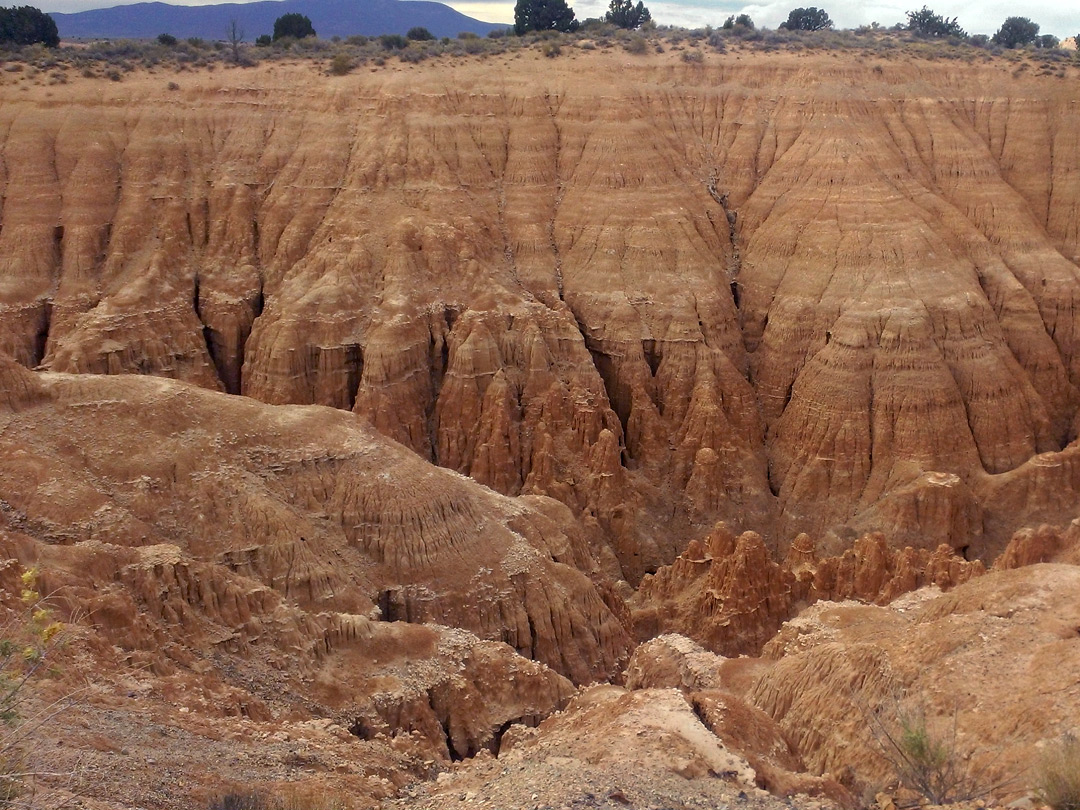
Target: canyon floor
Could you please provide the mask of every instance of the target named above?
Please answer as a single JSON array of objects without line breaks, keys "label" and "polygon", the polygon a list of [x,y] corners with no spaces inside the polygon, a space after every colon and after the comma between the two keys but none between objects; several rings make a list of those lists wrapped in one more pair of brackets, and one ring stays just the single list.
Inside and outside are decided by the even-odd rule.
[{"label": "canyon floor", "polygon": [[914,718],[961,763],[954,798],[1033,806],[1039,757],[1080,724],[1080,64],[1068,60],[1052,73],[968,47],[957,60],[867,50],[653,47],[644,56],[581,38],[547,59],[540,48],[365,66],[338,77],[310,57],[175,73],[161,67],[51,82],[25,70],[0,71],[0,589],[11,630],[26,621],[28,581],[64,628],[26,693],[22,717],[48,716],[19,746],[39,776],[37,800],[100,810],[196,808],[255,790],[309,808],[490,808],[901,807],[917,798],[899,787],[886,737]]}]

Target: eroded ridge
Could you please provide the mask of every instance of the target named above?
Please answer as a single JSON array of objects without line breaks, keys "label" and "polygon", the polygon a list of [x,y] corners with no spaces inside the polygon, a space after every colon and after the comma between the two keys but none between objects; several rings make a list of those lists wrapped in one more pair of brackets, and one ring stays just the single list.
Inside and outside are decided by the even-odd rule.
[{"label": "eroded ridge", "polygon": [[861,532],[899,526],[900,544],[922,534],[978,556],[998,550],[1027,516],[1070,518],[1029,484],[1037,476],[1073,494],[1078,374],[1077,111],[1060,82],[1008,76],[1000,66],[819,64],[809,57],[777,56],[767,65],[719,56],[696,68],[665,59],[624,64],[616,54],[582,53],[598,70],[570,62],[508,61],[496,86],[477,65],[436,65],[312,82],[302,65],[198,77],[161,106],[157,78],[147,75],[88,99],[74,88],[53,88],[49,101],[8,92],[0,116],[3,203],[0,233],[0,347],[24,365],[71,372],[156,374],[273,403],[320,404],[353,411],[417,453],[506,494],[550,494],[596,531],[606,572],[631,582],[667,563],[716,518],[761,533],[774,553],[802,530],[843,544]]}]

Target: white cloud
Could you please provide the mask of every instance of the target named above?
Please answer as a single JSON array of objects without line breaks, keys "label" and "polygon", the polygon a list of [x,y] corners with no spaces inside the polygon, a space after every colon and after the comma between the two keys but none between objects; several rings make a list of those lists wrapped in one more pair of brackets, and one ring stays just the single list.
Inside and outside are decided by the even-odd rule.
[{"label": "white cloud", "polygon": [[512,24],[514,20],[514,4],[505,2],[484,2],[484,0],[466,0],[462,2],[450,2],[446,4],[468,16],[487,22]]}]

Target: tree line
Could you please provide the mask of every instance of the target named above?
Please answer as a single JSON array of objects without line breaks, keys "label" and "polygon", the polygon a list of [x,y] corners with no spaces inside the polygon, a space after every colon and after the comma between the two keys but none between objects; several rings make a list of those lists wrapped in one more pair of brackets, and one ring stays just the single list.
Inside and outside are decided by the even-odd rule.
[{"label": "tree line", "polygon": [[[51,16],[31,6],[0,8],[0,45],[28,45],[40,43],[52,48],[60,44],[57,28]],[[514,31],[518,36],[533,31],[574,32],[579,26],[574,11],[565,0],[516,0]],[[1009,16],[989,41],[1006,49],[1031,45],[1044,48],[1056,47],[1060,41],[1052,35],[1039,35],[1040,25],[1025,17]],[[896,26],[924,38],[969,39],[956,17],[949,18],[938,14],[925,5],[920,10],[906,12],[907,24]],[[642,0],[611,0],[603,21],[624,29],[634,30],[652,21],[651,13]],[[255,43],[264,46],[285,38],[300,39],[317,35],[309,17],[298,13],[281,15],[274,23],[273,35],[261,35]],[[832,29],[834,25],[826,9],[814,7],[791,9],[786,21],[780,24],[779,29],[797,31],[819,31]],[[724,29],[754,29],[754,23],[748,14],[731,15],[723,25]],[[245,33],[233,21],[226,35],[236,56]],[[424,27],[413,27],[403,39],[420,41],[434,38]],[[175,38],[163,33],[158,39],[164,43]]]},{"label": "tree line", "polygon": [[9,8],[0,7],[0,45],[30,45],[40,43],[50,47],[57,47],[59,43],[58,29],[52,17],[31,6],[22,6]]},{"label": "tree line", "polygon": [[[566,0],[516,0],[514,33],[521,35],[531,31],[574,31],[580,26]],[[1000,28],[989,40],[1002,47],[1013,48],[1031,45],[1038,47],[1056,47],[1060,41],[1052,35],[1039,35],[1040,26],[1026,17],[1013,16],[1006,19]],[[936,13],[924,5],[920,10],[906,12],[907,23],[898,27],[925,38],[967,39],[968,35],[960,26],[956,17],[948,18]],[[651,20],[651,14],[640,0],[635,4],[630,0],[612,0],[603,20],[624,29],[635,29]],[[780,24],[779,29],[797,31],[820,31],[833,29],[834,23],[825,9],[814,7],[799,7],[791,10],[786,21]],[[731,15],[723,25],[724,29],[754,29],[754,22],[748,14]]]}]

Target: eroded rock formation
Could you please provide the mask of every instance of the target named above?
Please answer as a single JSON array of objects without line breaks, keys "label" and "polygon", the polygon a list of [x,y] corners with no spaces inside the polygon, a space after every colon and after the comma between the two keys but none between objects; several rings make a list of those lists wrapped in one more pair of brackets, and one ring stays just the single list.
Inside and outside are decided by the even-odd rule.
[{"label": "eroded rock formation", "polygon": [[1043,669],[1075,670],[1075,605],[1080,487],[1080,229],[1080,114],[1068,83],[1016,76],[1004,65],[864,64],[812,55],[770,54],[767,62],[714,54],[695,66],[670,53],[626,63],[623,54],[584,51],[555,62],[528,52],[499,64],[430,64],[317,79],[307,63],[191,74],[165,105],[157,74],[16,93],[0,76],[0,586],[14,605],[20,573],[32,568],[79,642],[71,671],[107,683],[93,713],[68,725],[82,750],[124,756],[125,745],[81,732],[115,714],[152,741],[181,695],[194,716],[176,726],[202,740],[298,740],[317,754],[275,748],[274,777],[288,781],[293,767],[349,772],[371,800],[466,756],[610,781],[637,759],[657,785],[672,777],[723,798],[754,785],[851,802],[845,791],[888,775],[866,736],[867,716],[907,689],[939,721],[957,706],[971,759],[1016,764],[1078,709],[1062,672],[1033,688]]},{"label": "eroded rock formation", "polygon": [[876,712],[895,734],[901,715],[924,718],[933,737],[953,745],[963,767],[976,770],[983,788],[1012,777],[1005,791],[1019,791],[1014,778],[1033,758],[1036,745],[1073,729],[1080,710],[1073,674],[1080,651],[1076,630],[1080,620],[1074,592],[1080,583],[1080,566],[1042,564],[985,575],[941,595],[927,588],[886,607],[820,602],[787,625],[764,652],[777,663],[751,688],[749,700],[779,722],[813,772],[848,773],[862,783],[881,784],[891,772],[870,719]]},{"label": "eroded rock formation", "polygon": [[156,374],[276,403],[321,404],[354,411],[419,454],[507,494],[544,492],[595,524],[628,582],[667,563],[717,517],[762,534],[772,548],[805,530],[837,555],[858,535],[881,529],[895,548],[948,546],[987,560],[1023,525],[1075,518],[1080,475],[1076,454],[1078,351],[1077,111],[1065,83],[1010,77],[1003,65],[860,64],[775,54],[767,67],[718,55],[693,70],[669,56],[627,64],[616,54],[581,52],[575,62],[508,61],[495,91],[484,65],[428,65],[313,82],[304,65],[193,76],[163,105],[156,76],[116,86],[55,86],[47,100],[4,87],[0,129],[0,349],[23,364],[73,372]]},{"label": "eroded rock formation", "polygon": [[853,797],[836,782],[807,774],[798,754],[789,741],[788,736],[769,715],[747,701],[746,689],[762,668],[744,659],[727,659],[707,651],[687,638],[679,635],[662,635],[636,648],[627,669],[626,684],[629,689],[678,689],[684,693],[702,722],[731,750],[746,758],[756,775],[756,783],[777,795],[824,795],[841,806],[854,806]]},{"label": "eroded rock formation", "polygon": [[[39,559],[46,585],[117,619],[116,643],[160,657],[208,642],[236,649],[258,642],[282,649],[311,646],[333,631],[320,616],[327,613],[455,626],[498,641],[579,681],[607,678],[622,667],[630,648],[624,610],[564,505],[538,498],[542,510],[505,498],[455,473],[437,469],[379,435],[348,412],[313,407],[272,408],[161,378],[46,375],[30,379],[53,397],[34,407],[4,414],[0,454],[1,527],[27,538],[16,556],[29,566]],[[287,622],[266,621],[284,599],[302,611]]]},{"label": "eroded rock formation", "polygon": [[944,544],[932,553],[923,549],[891,550],[882,534],[866,535],[840,556],[819,558],[813,541],[803,533],[794,539],[783,562],[773,562],[760,535],[749,531],[736,538],[722,522],[702,541],[694,540],[674,563],[645,578],[630,603],[639,639],[644,640],[660,633],[682,633],[722,655],[758,654],[785,621],[818,600],[836,601],[855,600],[885,605],[900,595],[931,584],[947,589],[984,573],[985,568],[980,561],[965,561]]}]

